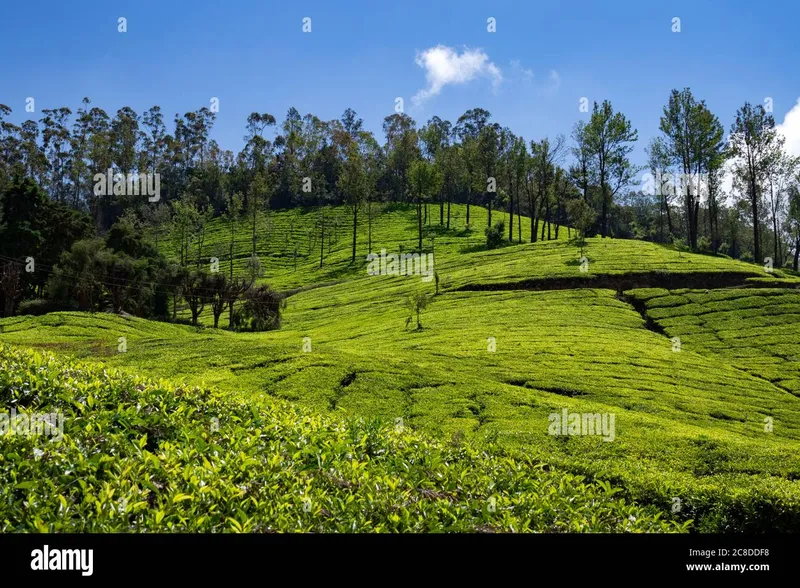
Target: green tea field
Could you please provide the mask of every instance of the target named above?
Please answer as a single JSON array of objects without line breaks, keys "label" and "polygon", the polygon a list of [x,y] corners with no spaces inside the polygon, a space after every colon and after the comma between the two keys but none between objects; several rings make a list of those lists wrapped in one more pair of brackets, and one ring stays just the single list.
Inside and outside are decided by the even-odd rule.
[{"label": "green tea field", "polygon": [[[293,268],[274,242],[259,254],[266,269],[263,281],[290,292],[279,331],[240,334],[212,327],[206,312],[199,328],[106,313],[62,312],[0,319],[0,343],[30,347],[118,369],[127,374],[214,389],[225,402],[270,412],[289,405],[339,423],[360,418],[411,431],[437,446],[489,447],[549,485],[555,472],[587,479],[586,494],[607,483],[620,490],[619,498],[682,528],[698,531],[755,531],[800,529],[800,299],[791,274],[725,258],[688,253],[644,241],[590,238],[583,252],[561,232],[558,241],[516,244],[488,251],[480,247],[482,236],[459,225],[437,238],[434,247],[439,286],[418,276],[368,275],[363,255],[351,266],[347,238],[335,244],[321,271],[313,255]],[[402,243],[414,244],[414,210],[399,207],[377,216],[372,249],[396,251]],[[577,414],[613,415],[614,428],[605,434],[553,435],[553,415]],[[501,528],[549,529],[558,516],[534,524],[514,510]],[[431,295],[417,328],[404,301],[418,291]],[[626,529],[610,515],[606,523],[564,522],[571,530]],[[430,528],[473,528],[486,523],[461,511],[456,523],[431,523]],[[224,226],[211,228],[203,260],[224,244]],[[390,530],[400,524],[381,515],[365,524]],[[291,225],[291,214],[275,213],[272,227]],[[177,514],[163,519],[173,529],[184,529]],[[247,248],[246,228],[241,228],[236,247]],[[295,528],[328,528],[322,519]],[[226,523],[211,516],[204,524],[213,529]],[[479,224],[486,212],[473,206],[471,213]],[[407,529],[422,529],[404,520]],[[403,517],[423,516],[413,510]]]}]

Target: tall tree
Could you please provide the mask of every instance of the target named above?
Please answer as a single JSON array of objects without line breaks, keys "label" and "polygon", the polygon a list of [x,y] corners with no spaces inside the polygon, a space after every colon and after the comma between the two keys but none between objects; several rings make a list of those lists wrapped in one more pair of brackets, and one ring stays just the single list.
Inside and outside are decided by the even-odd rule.
[{"label": "tall tree", "polygon": [[747,101],[737,112],[730,131],[729,146],[734,159],[735,172],[747,189],[752,215],[754,257],[757,263],[762,262],[760,229],[761,211],[760,203],[762,198],[763,184],[774,161],[780,156],[784,140],[782,136],[777,133],[773,116],[767,113],[762,105],[753,106]]},{"label": "tall tree", "polygon": [[466,111],[457,121],[454,132],[461,142],[466,174],[467,197],[466,222],[468,227],[470,223],[470,208],[472,195],[475,190],[484,191],[486,186],[486,179],[483,175],[483,171],[481,163],[481,152],[478,144],[478,140],[484,127],[488,124],[491,114],[485,109],[477,108]]},{"label": "tall tree", "polygon": [[665,240],[663,218],[666,215],[669,241],[673,240],[673,230],[670,206],[670,198],[672,194],[669,178],[671,159],[667,145],[662,137],[654,137],[646,148],[647,160],[647,165],[652,176],[653,195],[659,199],[661,242]]},{"label": "tall tree", "polygon": [[439,171],[435,165],[425,160],[418,160],[412,163],[409,175],[412,191],[416,199],[418,223],[418,248],[421,253],[422,250],[422,208],[425,201],[432,194],[438,192],[442,180]]},{"label": "tall tree", "polygon": [[367,190],[367,176],[361,152],[355,140],[350,140],[347,150],[346,158],[339,181],[339,187],[344,195],[345,201],[352,214],[352,252],[351,263],[355,263],[356,257],[358,212],[366,196]]},{"label": "tall tree", "polygon": [[684,193],[684,212],[686,216],[688,244],[692,249],[696,249],[698,240],[700,202],[707,185],[705,178],[712,166],[716,165],[723,150],[723,128],[716,116],[710,112],[703,101],[697,101],[688,87],[681,91],[673,90],[660,120],[660,129],[664,133],[666,145],[674,163],[682,174],[679,181],[675,183]]},{"label": "tall tree", "polygon": [[638,133],[622,113],[614,111],[610,102],[606,100],[600,105],[595,101],[590,120],[586,128],[587,147],[594,160],[600,192],[600,228],[602,237],[608,236],[608,215],[614,197],[620,189],[629,184],[633,178],[635,171],[628,158],[634,146],[630,145],[638,139]]}]

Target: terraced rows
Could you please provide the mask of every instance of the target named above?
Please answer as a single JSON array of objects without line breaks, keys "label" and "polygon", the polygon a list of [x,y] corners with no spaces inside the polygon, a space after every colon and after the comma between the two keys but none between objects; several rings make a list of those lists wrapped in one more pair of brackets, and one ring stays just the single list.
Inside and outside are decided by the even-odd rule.
[{"label": "terraced rows", "polygon": [[[318,210],[295,209],[271,211],[258,217],[256,251],[265,269],[265,281],[277,289],[293,289],[313,283],[328,283],[356,276],[365,272],[369,230],[366,213],[362,212],[358,222],[357,239],[357,264],[351,264],[352,246],[352,216],[345,207],[331,207],[325,210],[326,234],[322,268],[319,267],[320,247],[318,223],[322,213]],[[429,223],[426,227],[435,237],[434,248],[438,262],[461,257],[463,252],[485,248],[484,229],[487,225],[488,211],[473,205],[470,210],[470,231],[465,230],[466,210],[465,205],[451,205],[451,230],[440,227],[438,206],[429,206]],[[372,252],[379,253],[383,247],[389,252],[411,251],[417,247],[417,224],[415,208],[409,205],[376,205],[372,229]],[[220,271],[229,271],[230,227],[219,217],[207,226],[201,258],[204,262],[213,257],[220,259]],[[233,261],[234,273],[243,273],[252,249],[252,234],[249,219],[239,220],[235,230]],[[177,243],[172,236],[161,237],[160,246],[165,255],[176,257]],[[525,242],[530,235],[530,220],[523,217],[521,234]],[[492,222],[503,219],[508,223],[508,215],[493,210]],[[197,246],[195,242],[190,249],[190,261],[197,258]],[[558,236],[563,239],[567,235],[563,230]],[[518,233],[515,221],[515,240]],[[425,247],[431,246],[426,238]]]},{"label": "terraced rows", "polygon": [[778,289],[682,290],[669,291],[659,289],[633,290],[627,294],[642,301],[650,318],[671,337],[680,337],[682,348],[696,352],[712,354],[729,364],[753,376],[763,379],[796,396],[800,396],[800,290],[782,288]]}]

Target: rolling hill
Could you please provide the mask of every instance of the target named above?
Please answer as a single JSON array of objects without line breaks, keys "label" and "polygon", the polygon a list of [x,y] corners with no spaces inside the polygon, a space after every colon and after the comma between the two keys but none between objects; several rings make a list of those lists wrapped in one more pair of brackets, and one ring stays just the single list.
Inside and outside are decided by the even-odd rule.
[{"label": "rolling hill", "polygon": [[[61,313],[1,319],[0,342],[67,354],[135,374],[213,388],[228,401],[262,408],[287,401],[328,419],[379,419],[388,425],[399,423],[437,441],[493,448],[513,460],[620,486],[623,500],[660,511],[663,517],[700,531],[791,530],[800,528],[800,298],[795,275],[729,259],[695,254],[641,241],[589,238],[583,252],[560,231],[559,239],[486,250],[482,230],[465,231],[462,214],[450,231],[440,230],[433,246],[440,289],[416,276],[370,276],[363,258],[350,265],[347,235],[332,244],[321,270],[312,250],[295,268],[293,253],[302,211],[272,213],[272,237],[262,239],[265,281],[290,293],[281,330],[263,333],[238,333],[104,314]],[[373,229],[373,250],[408,251],[416,245],[412,208],[391,207],[377,216]],[[552,416],[566,412],[615,416],[613,442],[596,435],[552,435]],[[407,296],[420,292],[431,294],[431,303],[421,314],[422,330],[408,325]],[[225,247],[225,224],[214,220],[201,253],[203,261]],[[248,227],[239,227],[234,268],[249,254]],[[476,227],[486,226],[486,211],[472,206]],[[359,233],[359,251],[366,253],[365,231]],[[127,352],[118,352],[119,337],[125,337]]]}]

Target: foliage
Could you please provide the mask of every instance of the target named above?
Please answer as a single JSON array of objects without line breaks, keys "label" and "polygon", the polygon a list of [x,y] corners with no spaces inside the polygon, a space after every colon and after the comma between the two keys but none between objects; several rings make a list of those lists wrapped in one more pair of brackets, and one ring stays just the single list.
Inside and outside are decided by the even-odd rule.
[{"label": "foliage", "polygon": [[487,227],[485,230],[487,249],[496,249],[503,246],[506,242],[505,237],[505,225],[504,221],[500,220],[491,227]]},{"label": "foliage", "polygon": [[59,441],[36,436],[0,435],[0,474],[5,482],[0,490],[0,532],[425,532],[504,531],[527,532],[678,532],[687,526],[666,519],[653,508],[638,506],[618,497],[619,489],[560,471],[550,471],[527,459],[488,453],[467,443],[452,448],[405,429],[364,420],[337,422],[276,402],[253,404],[231,399],[215,391],[151,381],[83,364],[60,362],[48,356],[0,346],[0,394],[4,404],[14,403],[20,411],[57,412],[64,414],[64,437]]}]

